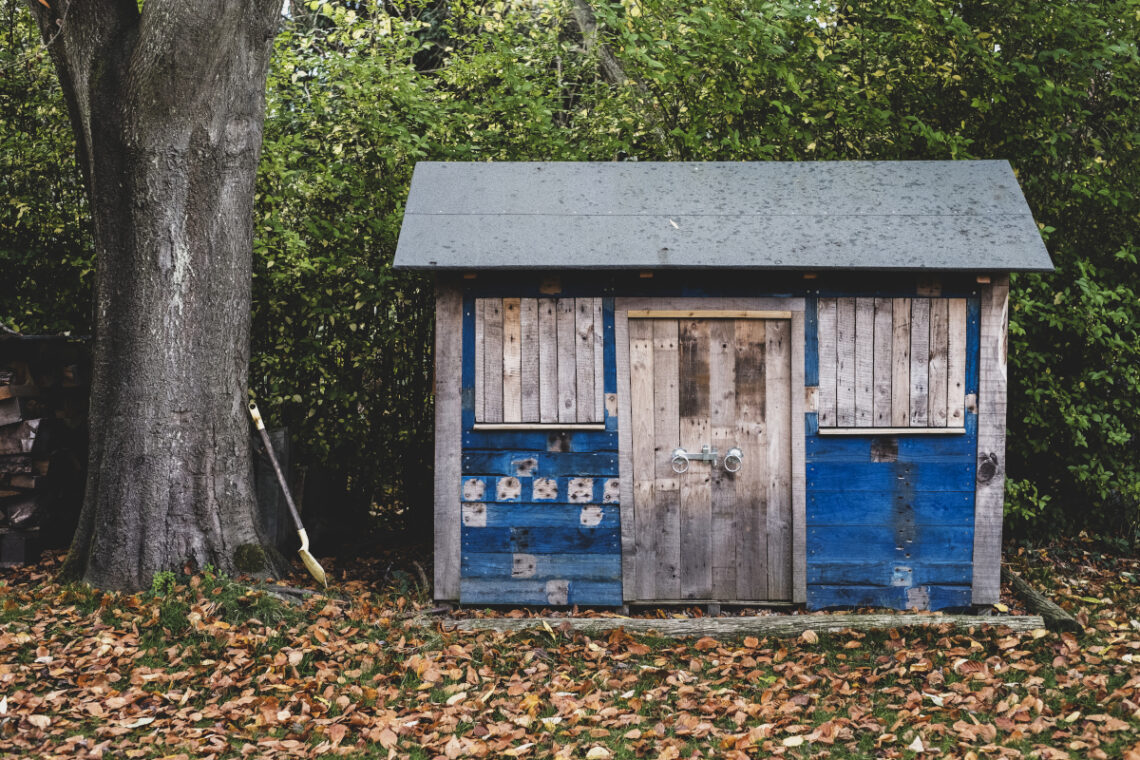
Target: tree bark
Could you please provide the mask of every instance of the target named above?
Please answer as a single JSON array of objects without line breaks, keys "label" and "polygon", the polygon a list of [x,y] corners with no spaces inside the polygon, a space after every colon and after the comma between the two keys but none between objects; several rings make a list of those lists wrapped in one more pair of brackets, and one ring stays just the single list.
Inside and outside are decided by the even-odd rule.
[{"label": "tree bark", "polygon": [[77,154],[90,196],[96,257],[95,339],[90,414],[90,455],[86,497],[64,572],[106,589],[147,588],[155,572],[208,563],[226,572],[269,570],[256,524],[245,404],[248,378],[253,194],[262,136],[268,63],[283,0],[147,0],[140,13],[136,0],[49,0],[52,8],[27,0],[55,62],[77,138]]}]

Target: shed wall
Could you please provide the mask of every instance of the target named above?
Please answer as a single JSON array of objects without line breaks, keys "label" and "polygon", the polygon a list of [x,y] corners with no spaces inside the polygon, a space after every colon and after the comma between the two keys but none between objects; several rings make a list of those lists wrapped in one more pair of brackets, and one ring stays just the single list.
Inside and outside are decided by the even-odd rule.
[{"label": "shed wall", "polygon": [[[712,276],[658,274],[645,280],[635,272],[603,275],[566,274],[559,279],[537,273],[482,275],[462,283],[461,451],[457,524],[461,549],[456,586],[463,604],[616,605],[622,604],[618,445],[613,296],[746,296],[806,298],[804,393],[810,400],[819,381],[816,299],[849,296],[893,298],[931,295],[931,286],[909,275],[820,277],[816,280],[768,274],[722,272]],[[860,606],[947,608],[970,605],[973,582],[974,496],[978,434],[977,411],[968,407],[962,434],[877,436],[872,428],[866,435],[839,437],[820,435],[818,417],[809,400],[805,421],[806,465],[807,607]],[[475,299],[485,297],[546,298],[559,297],[603,298],[604,430],[478,430],[475,424]],[[979,289],[972,275],[942,277],[936,295],[967,300],[966,397],[978,391]]]}]

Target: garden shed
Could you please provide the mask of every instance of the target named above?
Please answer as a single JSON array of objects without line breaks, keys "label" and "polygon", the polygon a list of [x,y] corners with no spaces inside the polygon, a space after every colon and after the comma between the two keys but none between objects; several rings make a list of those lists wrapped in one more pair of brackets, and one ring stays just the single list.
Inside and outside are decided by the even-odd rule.
[{"label": "garden shed", "polygon": [[1052,264],[1010,165],[1004,161],[716,163],[419,163],[414,174],[395,260],[396,267],[432,271],[436,279],[435,598],[467,605],[803,604],[812,609],[842,606],[933,609],[958,608],[998,601],[1003,498],[1009,272],[1050,271]]}]

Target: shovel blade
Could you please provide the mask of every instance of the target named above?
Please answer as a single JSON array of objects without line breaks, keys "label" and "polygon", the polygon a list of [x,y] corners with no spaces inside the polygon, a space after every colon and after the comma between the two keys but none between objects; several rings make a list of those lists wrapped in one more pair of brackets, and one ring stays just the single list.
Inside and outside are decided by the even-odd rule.
[{"label": "shovel blade", "polygon": [[324,588],[328,588],[327,577],[324,570],[312,554],[305,549],[300,549],[299,553],[303,563],[314,579],[321,583]]}]

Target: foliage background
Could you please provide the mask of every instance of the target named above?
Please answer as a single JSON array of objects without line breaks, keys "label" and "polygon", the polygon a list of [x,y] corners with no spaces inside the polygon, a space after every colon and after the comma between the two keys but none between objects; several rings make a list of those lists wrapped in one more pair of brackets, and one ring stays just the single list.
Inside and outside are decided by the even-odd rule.
[{"label": "foliage background", "polygon": [[[271,421],[291,427],[309,512],[357,537],[374,516],[387,529],[423,530],[430,495],[431,282],[390,268],[411,170],[417,160],[790,160],[1006,158],[1012,162],[1057,267],[1056,274],[1013,277],[1007,523],[1016,534],[1086,528],[1136,542],[1140,528],[1140,270],[1136,267],[1140,224],[1140,9],[1133,0],[964,0],[853,0],[849,3],[638,0],[593,3],[602,41],[625,67],[626,84],[607,83],[574,20],[571,0],[366,0],[293,4],[276,44],[256,211],[253,389]],[[91,276],[87,213],[63,102],[46,56],[16,0],[0,0],[0,264],[0,320],[25,332],[88,331]]]}]

